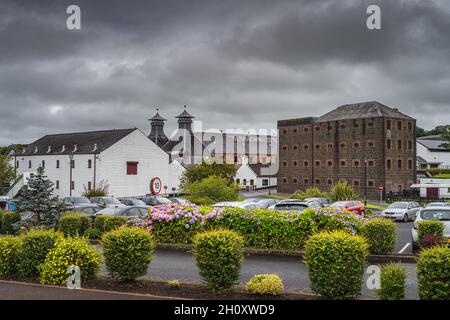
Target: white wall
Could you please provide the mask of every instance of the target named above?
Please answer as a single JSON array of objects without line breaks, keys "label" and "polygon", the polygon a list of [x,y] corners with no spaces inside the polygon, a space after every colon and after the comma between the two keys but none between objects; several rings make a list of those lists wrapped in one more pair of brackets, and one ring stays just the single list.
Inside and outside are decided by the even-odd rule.
[{"label": "white wall", "polygon": [[[446,184],[450,186],[450,179],[441,179],[425,178],[421,178],[420,180],[420,184],[429,184],[429,188],[433,188],[433,184]],[[449,188],[439,188],[439,198],[445,198],[450,199],[450,192]],[[427,188],[420,188],[420,196],[423,197],[427,197]]]},{"label": "white wall", "polygon": [[417,147],[417,155],[423,158],[428,162],[441,162],[441,166],[450,166],[450,151],[448,152],[432,152],[427,148],[418,142],[416,143]]},{"label": "white wall", "polygon": [[[239,168],[236,173],[235,179],[234,177],[235,182],[239,179],[241,187],[242,186],[244,186],[244,179],[246,179],[246,182],[245,186],[250,186],[250,180],[253,179],[254,181],[254,185],[256,189],[268,187],[271,186],[276,186],[277,184],[277,178],[275,177],[258,177],[248,165],[244,162]],[[267,179],[269,184],[268,186],[263,185],[263,179]]]}]

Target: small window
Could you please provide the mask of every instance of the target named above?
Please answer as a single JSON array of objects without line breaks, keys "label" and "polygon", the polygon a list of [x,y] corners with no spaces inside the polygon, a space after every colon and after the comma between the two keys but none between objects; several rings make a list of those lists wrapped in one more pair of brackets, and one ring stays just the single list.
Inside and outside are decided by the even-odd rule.
[{"label": "small window", "polygon": [[359,167],[360,165],[360,161],[358,160],[354,160],[353,163],[354,168],[355,167]]},{"label": "small window", "polygon": [[294,184],[298,184],[298,179],[297,178],[293,178],[293,182]]},{"label": "small window", "polygon": [[88,167],[89,169],[92,168],[92,160],[90,159],[88,159]]},{"label": "small window", "polygon": [[397,143],[397,149],[400,150],[402,149],[402,140],[398,140]]},{"label": "small window", "polygon": [[32,163],[30,159],[28,163],[28,168],[32,168]]},{"label": "small window", "polygon": [[408,131],[412,131],[412,123],[410,122],[408,122]]},{"label": "small window", "polygon": [[343,143],[340,143],[340,148],[346,148],[346,144],[347,145],[345,142],[341,142]]},{"label": "small window", "polygon": [[320,167],[321,166],[321,162],[322,161],[319,160],[315,161],[315,165],[316,167]]},{"label": "small window", "polygon": [[71,190],[75,190],[75,181],[71,181]]},{"label": "small window", "polygon": [[373,148],[375,145],[374,141],[368,141],[367,145],[368,145],[369,148]]},{"label": "small window", "polygon": [[71,160],[71,168],[74,169],[75,167],[75,160]]},{"label": "small window", "polygon": [[369,128],[372,128],[374,124],[372,119],[371,121],[370,119],[370,122],[369,120],[367,124]]},{"label": "small window", "polygon": [[288,129],[283,129],[282,133],[285,135],[286,135],[288,131],[286,130]]},{"label": "small window", "polygon": [[254,186],[254,179],[250,179],[250,186]]},{"label": "small window", "polygon": [[288,147],[287,145],[283,145],[282,148],[283,151],[286,151]]},{"label": "small window", "polygon": [[17,159],[16,164],[16,168],[19,168],[19,161]]},{"label": "small window", "polygon": [[387,159],[386,164],[387,169],[391,169],[392,167],[392,161],[389,159]]},{"label": "small window", "polygon": [[341,160],[340,163],[341,168],[342,167],[346,167],[346,160]]},{"label": "small window", "polygon": [[293,128],[293,132],[295,135],[298,131],[298,129],[296,127],[294,130]]},{"label": "small window", "polygon": [[298,161],[293,161],[293,167],[298,167]]},{"label": "small window", "polygon": [[392,147],[392,142],[389,138],[387,141],[387,149],[391,149]]},{"label": "small window", "polygon": [[412,160],[408,160],[408,169],[413,169],[413,161]]},{"label": "small window", "polygon": [[398,169],[402,169],[402,160],[400,159],[398,159],[397,164]]},{"label": "small window", "polygon": [[321,128],[318,124],[316,127],[315,125],[315,131],[318,132],[322,129]]},{"label": "small window", "polygon": [[308,167],[309,165],[309,161],[304,161],[304,167]]},{"label": "small window", "polygon": [[397,128],[398,130],[402,130],[402,123],[403,122],[399,121],[397,123]]},{"label": "small window", "polygon": [[[283,184],[287,184],[287,178],[282,178],[282,182]],[[245,179],[244,178],[244,180],[245,180]]]},{"label": "small window", "polygon": [[408,150],[412,150],[413,148],[413,144],[411,140],[409,140],[408,143]]},{"label": "small window", "polygon": [[282,161],[282,165],[283,167],[287,167],[288,166],[287,161]]},{"label": "small window", "polygon": [[309,150],[309,145],[307,144],[304,145],[304,150]]},{"label": "small window", "polygon": [[88,183],[88,190],[91,190],[92,188],[92,184],[90,180]]},{"label": "small window", "polygon": [[391,130],[391,120],[387,120],[386,125],[387,130]]},{"label": "small window", "polygon": [[356,179],[354,180],[353,181],[353,185],[355,186],[359,186],[360,185],[360,181]]},{"label": "small window", "polygon": [[375,164],[374,160],[369,160],[368,163],[369,168],[370,167],[374,167],[375,165]]},{"label": "small window", "polygon": [[308,127],[304,127],[304,132],[309,132],[309,128]]},{"label": "small window", "polygon": [[304,179],[304,184],[307,185],[309,184],[309,179],[307,178]]},{"label": "small window", "polygon": [[327,146],[328,149],[333,149],[333,144],[332,143],[328,143]]},{"label": "small window", "polygon": [[[240,180],[238,177],[236,180],[237,185],[238,184],[240,184]],[[265,179],[266,180],[265,178],[263,181],[263,183]]]},{"label": "small window", "polygon": [[127,162],[127,175],[137,175],[137,168],[138,162],[133,162],[129,161],[131,162]]},{"label": "small window", "polygon": [[292,148],[293,148],[294,151],[298,150],[298,145],[294,144]]},{"label": "small window", "polygon": [[316,179],[315,182],[316,185],[320,185],[320,181],[321,183],[320,179]]},{"label": "small window", "polygon": [[41,163],[43,169],[44,167],[45,169],[45,160],[42,160],[42,165]]},{"label": "small window", "polygon": [[320,144],[316,144],[316,147],[315,145],[316,150],[320,150]]},{"label": "small window", "polygon": [[332,179],[328,179],[327,182],[328,185],[333,185],[333,180]]},{"label": "small window", "polygon": [[55,185],[55,189],[59,189],[60,188],[60,184],[59,180],[56,180]]},{"label": "small window", "polygon": [[60,167],[60,160],[56,160],[56,168],[59,169]]},{"label": "small window", "polygon": [[360,147],[360,143],[358,142],[354,142],[353,145],[354,148],[359,148]]},{"label": "small window", "polygon": [[262,182],[262,186],[268,186],[269,184],[269,180],[267,179],[263,179]]},{"label": "small window", "polygon": [[374,187],[374,180],[368,180],[368,186],[370,187]]},{"label": "small window", "polygon": [[334,166],[333,165],[333,161],[332,160],[328,160],[327,162],[327,166],[330,167]]}]

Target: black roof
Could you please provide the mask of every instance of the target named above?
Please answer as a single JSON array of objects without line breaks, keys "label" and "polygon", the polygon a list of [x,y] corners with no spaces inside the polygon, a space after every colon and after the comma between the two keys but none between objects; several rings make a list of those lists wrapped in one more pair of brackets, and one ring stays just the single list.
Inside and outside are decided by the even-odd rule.
[{"label": "black roof", "polygon": [[157,113],[151,118],[147,120],[154,121],[152,120],[161,121],[166,121],[168,120],[164,118],[159,114],[158,110]]},{"label": "black roof", "polygon": [[269,175],[264,175],[261,173],[263,168],[270,168],[271,165],[269,164],[264,164],[258,163],[256,164],[248,164],[248,165],[251,169],[257,176],[268,177],[276,177],[277,175],[276,173]]},{"label": "black roof", "polygon": [[186,108],[188,107],[184,106],[184,111],[179,115],[174,118],[195,118],[195,117],[188,113],[186,110]]},{"label": "black roof", "polygon": [[[88,154],[99,153],[105,150],[120,140],[137,130],[135,127],[130,129],[119,129],[99,131],[71,133],[47,135],[28,145],[23,151],[18,150],[16,154],[19,155],[29,156],[34,155],[48,155],[69,154],[73,152],[74,154]],[[76,145],[76,151],[74,151]]]}]

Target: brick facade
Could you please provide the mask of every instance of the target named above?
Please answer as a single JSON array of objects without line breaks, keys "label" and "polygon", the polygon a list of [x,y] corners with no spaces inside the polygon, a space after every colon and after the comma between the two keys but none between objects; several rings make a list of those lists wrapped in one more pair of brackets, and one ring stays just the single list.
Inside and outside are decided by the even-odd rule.
[{"label": "brick facade", "polygon": [[[278,121],[279,137],[279,151],[280,167],[278,175],[278,191],[284,193],[291,193],[299,189],[305,189],[311,187],[317,187],[324,191],[330,191],[334,184],[341,180],[345,180],[352,185],[357,193],[368,198],[376,198],[380,195],[377,186],[384,186],[386,192],[392,191],[396,192],[407,189],[416,181],[415,161],[416,155],[415,132],[416,120],[381,104],[373,102],[354,105],[341,107],[320,118],[303,118]],[[365,108],[370,111],[355,113],[355,107],[358,112]],[[338,115],[333,119],[334,113]]]}]

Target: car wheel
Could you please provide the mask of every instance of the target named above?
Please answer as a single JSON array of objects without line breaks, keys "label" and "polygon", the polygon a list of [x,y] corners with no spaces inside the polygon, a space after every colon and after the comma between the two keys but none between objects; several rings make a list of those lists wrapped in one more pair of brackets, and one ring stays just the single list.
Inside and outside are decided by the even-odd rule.
[{"label": "car wheel", "polygon": [[420,249],[420,247],[413,242],[415,241],[412,241],[412,250],[413,254],[415,254],[419,253]]},{"label": "car wheel", "polygon": [[409,218],[407,214],[404,214],[403,221],[403,222],[407,223],[409,220]]}]

